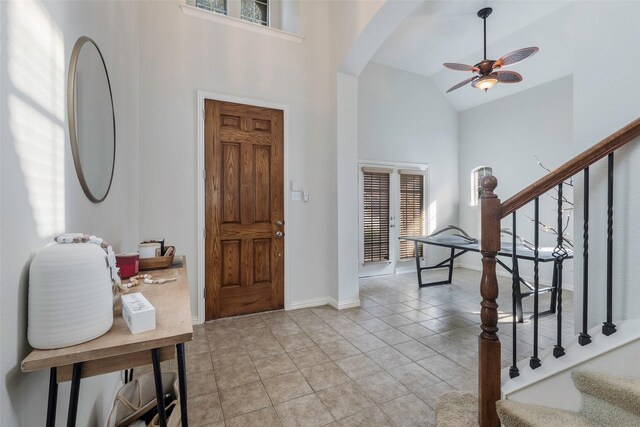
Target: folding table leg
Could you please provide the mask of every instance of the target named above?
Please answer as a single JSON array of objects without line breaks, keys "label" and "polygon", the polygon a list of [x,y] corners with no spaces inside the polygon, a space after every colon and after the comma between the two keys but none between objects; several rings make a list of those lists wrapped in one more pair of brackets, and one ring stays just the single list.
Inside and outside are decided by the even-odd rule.
[{"label": "folding table leg", "polygon": [[176,345],[177,355],[178,370],[179,382],[180,402],[180,406],[182,423],[182,427],[188,427],[187,399],[187,381],[186,377],[185,354],[185,347],[184,343],[180,343]]},{"label": "folding table leg", "polygon": [[58,391],[57,376],[57,368],[53,366],[50,370],[50,376],[49,385],[48,400],[47,413],[46,426],[51,427],[55,426],[56,418],[57,396]]},{"label": "folding table leg", "polygon": [[450,257],[450,259],[448,271],[448,279],[447,283],[452,283],[453,269],[454,268],[455,250],[454,248],[451,248]]},{"label": "folding table leg", "polygon": [[158,414],[160,427],[166,427],[166,416],[164,400],[164,396],[162,380],[162,375],[161,371],[159,349],[157,348],[151,350],[153,368],[156,392]]},{"label": "folding table leg", "polygon": [[69,408],[67,422],[67,427],[75,427],[76,423],[78,405],[79,395],[79,391],[81,378],[82,368],[82,362],[73,364],[72,372],[72,378],[70,394]]},{"label": "folding table leg", "polygon": [[414,240],[414,250],[416,265],[416,269],[419,287],[421,287],[423,283],[422,280],[422,272],[420,260],[418,242]]}]

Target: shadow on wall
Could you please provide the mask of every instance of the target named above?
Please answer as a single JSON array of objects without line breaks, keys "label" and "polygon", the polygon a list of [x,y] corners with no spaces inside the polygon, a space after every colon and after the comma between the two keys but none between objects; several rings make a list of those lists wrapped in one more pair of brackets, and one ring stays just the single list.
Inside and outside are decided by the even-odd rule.
[{"label": "shadow on wall", "polygon": [[34,2],[12,2],[7,5],[8,12],[4,15],[7,37],[2,38],[6,45],[2,48],[7,55],[8,72],[6,97],[9,128],[26,191],[29,207],[35,221],[35,230],[39,239],[47,238],[63,231],[65,224],[65,155],[64,151],[65,135],[65,64],[64,41],[60,30],[55,25],[42,5]]},{"label": "shadow on wall", "polygon": [[[137,135],[137,84],[134,80],[121,78],[136,72],[137,4],[122,2],[52,2],[34,0],[0,2],[0,62],[7,65],[0,68],[1,156],[1,240],[2,252],[0,272],[2,283],[0,288],[2,352],[0,369],[4,381],[0,389],[0,425],[39,425],[45,421],[48,371],[21,374],[20,363],[31,349],[27,342],[28,271],[33,255],[52,241],[53,236],[68,230],[90,230],[110,239],[111,243],[119,244],[118,236],[129,243],[137,240],[137,226],[122,213],[122,206],[134,204],[130,216],[137,219],[137,175],[130,165],[137,165],[137,147],[134,142]],[[67,63],[74,41],[83,33],[103,40],[107,48],[117,52],[112,58],[116,66],[116,77],[124,89],[120,93],[126,99],[119,104],[126,113],[123,122],[125,140],[131,141],[127,151],[121,149],[121,158],[134,160],[122,163],[123,181],[132,180],[133,184],[110,194],[107,204],[93,205],[83,194],[76,178],[67,137],[66,102]],[[78,425],[103,425],[119,380],[118,373],[83,379],[81,401],[78,416]],[[64,383],[59,388],[58,423],[65,422],[68,402],[69,383]],[[123,46],[123,40],[132,43]]]},{"label": "shadow on wall", "polygon": [[[2,369],[7,397],[13,410],[13,414],[3,414],[2,423],[12,424],[17,417],[21,424],[29,419],[44,419],[46,408],[45,393],[48,375],[45,371],[26,375],[21,372],[20,363],[31,349],[27,342],[27,312],[29,268],[35,252],[51,241],[53,236],[65,230],[65,51],[63,34],[40,2],[9,2],[2,5],[3,11],[0,15],[2,64],[8,64],[2,71],[2,85],[3,95],[0,99],[3,114],[2,147],[2,194],[3,198],[2,223],[3,255],[2,266],[2,338],[3,352]],[[89,418],[98,425],[96,410]],[[27,399],[35,395],[41,398]]]}]

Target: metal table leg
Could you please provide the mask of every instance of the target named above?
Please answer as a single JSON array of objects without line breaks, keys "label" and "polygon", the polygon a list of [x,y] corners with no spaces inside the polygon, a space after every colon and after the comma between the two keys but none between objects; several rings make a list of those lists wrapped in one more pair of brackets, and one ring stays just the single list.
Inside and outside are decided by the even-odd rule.
[{"label": "metal table leg", "polygon": [[453,248],[451,248],[450,254],[450,258],[448,270],[448,283],[451,283],[452,281],[453,272],[455,255],[455,249]]},{"label": "metal table leg", "polygon": [[160,427],[166,427],[166,416],[165,409],[163,388],[160,361],[159,349],[156,348],[151,350],[153,368],[156,392],[158,414]]},{"label": "metal table leg", "polygon": [[57,396],[58,391],[57,376],[57,368],[53,366],[50,370],[49,388],[48,397],[47,413],[46,426],[51,427],[55,426],[56,418]]},{"label": "metal table leg", "polygon": [[422,270],[421,266],[419,253],[418,242],[414,240],[414,250],[416,266],[416,270],[418,278],[418,283],[419,287],[421,287],[423,282],[422,281]]},{"label": "metal table leg", "polygon": [[185,353],[185,347],[184,343],[180,343],[176,345],[177,354],[178,372],[179,382],[180,404],[181,415],[182,423],[182,427],[188,427],[187,399],[187,380],[186,376]]},{"label": "metal table leg", "polygon": [[75,427],[76,423],[78,405],[80,384],[81,379],[82,367],[83,366],[82,362],[73,364],[72,375],[71,389],[70,394],[69,409],[67,421],[67,427]]}]

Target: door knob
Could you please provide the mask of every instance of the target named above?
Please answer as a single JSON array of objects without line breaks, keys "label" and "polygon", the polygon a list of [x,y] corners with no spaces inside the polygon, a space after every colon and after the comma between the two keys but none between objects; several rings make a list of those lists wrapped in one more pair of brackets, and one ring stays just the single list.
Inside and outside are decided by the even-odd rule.
[{"label": "door knob", "polygon": [[275,235],[277,239],[278,238],[282,238],[284,235],[285,234],[281,231],[276,231]]},{"label": "door knob", "polygon": [[282,227],[284,225],[284,221],[282,220],[276,220],[275,225],[279,227]]}]

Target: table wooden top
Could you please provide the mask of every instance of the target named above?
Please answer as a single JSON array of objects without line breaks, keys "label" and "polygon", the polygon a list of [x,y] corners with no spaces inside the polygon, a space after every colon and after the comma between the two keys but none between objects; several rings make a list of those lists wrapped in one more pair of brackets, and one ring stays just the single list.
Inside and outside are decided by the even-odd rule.
[{"label": "table wooden top", "polygon": [[156,329],[137,334],[131,334],[121,315],[121,303],[119,299],[114,310],[114,321],[110,330],[105,334],[93,340],[73,346],[51,350],[33,350],[21,363],[22,372],[28,372],[117,356],[173,345],[192,340],[193,334],[192,321],[186,260],[184,256],[175,256],[174,265],[178,262],[182,262],[182,266],[173,268],[144,272],[152,275],[153,279],[165,279],[174,278],[178,280],[162,284],[141,284],[130,289],[129,293],[141,292],[156,309]]}]

